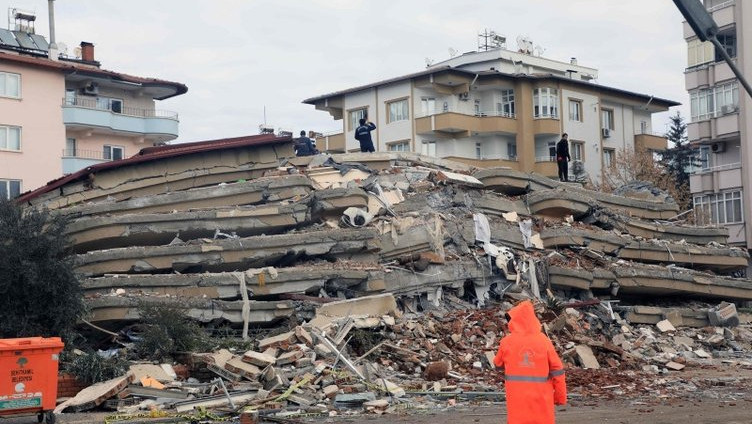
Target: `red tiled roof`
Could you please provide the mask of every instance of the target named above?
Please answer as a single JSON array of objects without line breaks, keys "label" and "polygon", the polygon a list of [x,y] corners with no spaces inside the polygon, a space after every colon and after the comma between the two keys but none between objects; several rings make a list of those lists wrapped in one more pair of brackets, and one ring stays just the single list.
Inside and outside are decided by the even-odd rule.
[{"label": "red tiled roof", "polygon": [[83,169],[52,181],[37,189],[23,194],[16,199],[19,203],[27,202],[41,195],[57,189],[71,182],[88,179],[91,175],[104,170],[123,167],[146,162],[218,150],[259,146],[284,143],[293,141],[290,136],[280,137],[273,134],[258,135],[220,139],[144,148],[136,155],[125,159],[97,164]]},{"label": "red tiled roof", "polygon": [[183,94],[187,92],[187,86],[181,83],[158,79],[134,76],[107,70],[88,65],[65,61],[54,61],[46,58],[0,52],[0,62],[7,61],[26,64],[60,71],[67,74],[75,73],[85,75],[90,75],[96,77],[108,77],[114,80],[140,84],[147,86],[170,86],[175,90],[174,94],[166,95],[156,100],[163,100],[167,98]]}]

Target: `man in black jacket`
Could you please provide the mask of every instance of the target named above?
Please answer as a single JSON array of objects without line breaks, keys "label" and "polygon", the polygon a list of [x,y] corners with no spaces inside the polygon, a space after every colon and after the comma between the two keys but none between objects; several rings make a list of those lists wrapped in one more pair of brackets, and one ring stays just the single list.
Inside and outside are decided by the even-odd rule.
[{"label": "man in black jacket", "polygon": [[361,152],[373,152],[375,151],[371,135],[371,131],[376,130],[376,125],[371,122],[367,122],[363,117],[359,121],[360,126],[356,129],[354,135],[357,141],[358,140],[360,144],[360,148]]},{"label": "man in black jacket", "polygon": [[306,132],[303,130],[300,131],[300,137],[295,144],[295,148],[296,156],[308,156],[313,155],[317,153],[315,146],[310,138],[306,137]]},{"label": "man in black jacket", "polygon": [[572,160],[569,153],[568,138],[568,134],[564,133],[559,141],[556,146],[556,156],[558,168],[558,174],[560,181],[568,182],[568,162]]}]

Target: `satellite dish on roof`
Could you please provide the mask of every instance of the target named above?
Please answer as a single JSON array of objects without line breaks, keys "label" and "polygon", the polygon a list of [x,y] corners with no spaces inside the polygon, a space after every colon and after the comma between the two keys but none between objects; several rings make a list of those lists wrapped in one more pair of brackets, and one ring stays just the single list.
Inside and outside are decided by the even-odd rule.
[{"label": "satellite dish on roof", "polygon": [[533,44],[529,37],[520,35],[516,39],[519,50],[521,53],[530,54],[533,52]]},{"label": "satellite dish on roof", "polygon": [[76,59],[81,59],[82,57],[82,50],[80,46],[76,46],[78,47],[74,48],[73,53]]},{"label": "satellite dish on roof", "polygon": [[430,67],[434,62],[434,59],[432,59],[428,57],[425,58],[426,67]]},{"label": "satellite dish on roof", "polygon": [[58,42],[60,43],[57,43],[57,47],[60,54],[60,55],[65,56],[67,57],[68,53],[68,45],[62,42]]},{"label": "satellite dish on roof", "polygon": [[450,47],[448,50],[450,57],[452,58],[456,57],[457,53],[458,53],[456,49]]},{"label": "satellite dish on roof", "polygon": [[536,45],[534,48],[534,55],[539,57],[542,56],[546,49],[539,45]]}]

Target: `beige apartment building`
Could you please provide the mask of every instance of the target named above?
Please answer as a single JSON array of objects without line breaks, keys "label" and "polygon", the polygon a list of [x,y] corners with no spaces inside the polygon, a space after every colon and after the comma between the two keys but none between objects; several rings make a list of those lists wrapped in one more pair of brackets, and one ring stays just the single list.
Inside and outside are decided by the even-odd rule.
[{"label": "beige apartment building", "polygon": [[[701,42],[696,36],[688,23],[684,22],[683,33],[688,45],[688,66],[685,71],[686,88],[690,96],[691,116],[688,125],[689,142],[697,148],[699,163],[694,168],[690,178],[690,187],[696,209],[702,212],[697,215],[707,223],[726,226],[729,230],[729,242],[750,248],[752,241],[751,229],[745,225],[745,217],[752,216],[748,191],[752,184],[752,170],[749,165],[750,151],[749,137],[752,132],[752,104],[728,65],[710,42]],[[704,0],[704,4],[721,30],[718,39],[748,79],[752,78],[752,54],[745,53],[745,43],[752,39],[752,3],[738,0]]]},{"label": "beige apartment building", "polygon": [[360,148],[353,135],[359,119],[366,116],[378,126],[372,134],[377,151],[411,151],[485,167],[501,166],[556,177],[555,145],[563,133],[568,133],[573,161],[580,162],[590,178],[598,182],[614,161],[617,151],[641,146],[653,150],[665,150],[667,142],[664,136],[653,134],[651,115],[679,104],[673,101],[596,84],[597,70],[578,65],[576,59],[566,62],[550,60],[525,51],[512,51],[500,47],[482,51],[470,52],[430,66],[419,72],[303,100],[342,122],[342,130],[332,134],[325,134],[316,141],[320,149],[334,151],[356,151]]},{"label": "beige apartment building", "polygon": [[10,29],[0,29],[0,196],[8,198],[44,185],[49,181],[98,163],[125,158],[145,147],[176,139],[178,135],[178,114],[155,109],[155,100],[163,100],[187,92],[186,86],[180,83],[128,75],[102,69],[95,59],[93,44],[84,42],[72,55],[52,53],[46,39],[33,31],[33,26],[24,25]]}]

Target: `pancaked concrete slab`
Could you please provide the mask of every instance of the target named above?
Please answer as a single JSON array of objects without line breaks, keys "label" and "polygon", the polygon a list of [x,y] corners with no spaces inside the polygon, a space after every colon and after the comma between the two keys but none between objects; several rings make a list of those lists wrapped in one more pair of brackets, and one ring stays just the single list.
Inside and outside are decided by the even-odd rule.
[{"label": "pancaked concrete slab", "polygon": [[477,262],[465,260],[448,262],[442,265],[429,265],[425,271],[418,273],[405,269],[392,269],[387,273],[382,273],[385,284],[385,290],[396,295],[405,296],[419,295],[440,287],[462,289],[466,281],[475,281],[483,285],[489,286],[496,281],[488,267],[479,267]]},{"label": "pancaked concrete slab", "polygon": [[[117,274],[82,280],[82,286],[85,296],[90,297],[108,295],[119,289],[126,296],[134,292],[158,296],[181,296],[196,297],[205,296],[210,298],[227,300],[240,298],[241,280],[245,285],[249,296],[264,295],[274,295],[286,293],[318,293],[320,289],[329,289],[333,291],[353,289],[363,290],[361,285],[369,280],[369,267],[364,266],[360,269],[350,269],[328,265],[321,266],[304,266],[280,268],[257,268],[236,272],[188,274]],[[379,266],[372,266],[370,270],[380,270]]]},{"label": "pancaked concrete slab", "polygon": [[430,156],[422,155],[410,152],[384,152],[368,153],[354,152],[356,153],[334,154],[330,156],[338,163],[345,163],[352,162],[362,164],[372,169],[376,169],[381,170],[400,165],[411,165],[424,166],[436,169],[443,169],[455,171],[472,171],[473,167],[462,163]]},{"label": "pancaked concrete slab", "polygon": [[600,252],[612,254],[616,253],[619,249],[629,243],[629,240],[607,231],[589,228],[571,227],[558,227],[554,228],[546,228],[541,231],[540,236],[543,242],[545,248],[554,249],[562,247],[581,246]]},{"label": "pancaked concrete slab", "polygon": [[573,215],[576,219],[589,213],[594,202],[592,198],[578,191],[567,189],[550,190],[534,191],[526,196],[526,202],[528,207],[532,213],[547,216],[560,218],[569,215]]},{"label": "pancaked concrete slab", "polygon": [[635,219],[627,219],[615,225],[623,231],[636,236],[640,236],[649,239],[653,238],[667,240],[679,241],[683,240],[689,243],[700,245],[705,245],[709,243],[727,243],[728,237],[728,229],[725,227],[704,227],[673,225],[662,225],[658,223]]},{"label": "pancaked concrete slab", "polygon": [[397,315],[399,312],[394,296],[388,293],[332,302],[322,305],[316,311],[316,315],[308,324],[308,326],[319,328],[323,328],[333,320],[346,317],[360,317],[367,316],[380,317],[384,315]]},{"label": "pancaked concrete slab", "polygon": [[369,196],[365,191],[359,188],[336,188],[324,190],[317,190],[314,194],[314,202],[312,208],[312,215],[318,218],[329,218],[333,217],[339,219],[343,212],[349,207],[364,208],[368,208]]},{"label": "pancaked concrete slab", "polygon": [[[500,216],[505,213],[511,212],[515,212],[519,215],[531,215],[523,200],[511,200],[494,193],[471,191],[467,192],[463,191],[458,191],[453,200],[453,204],[466,206],[473,209],[477,212],[481,212],[496,216]],[[466,196],[469,197],[471,204],[467,206]]]},{"label": "pancaked concrete slab", "polygon": [[77,219],[69,224],[66,231],[74,251],[80,252],[130,246],[168,245],[176,236],[185,241],[201,238],[213,238],[218,232],[229,235],[234,234],[240,237],[245,237],[263,234],[275,234],[310,223],[308,206],[303,203],[221,208],[170,213],[149,214],[145,213],[111,216],[86,217]]},{"label": "pancaked concrete slab", "polygon": [[[140,320],[139,306],[144,303],[171,305],[184,309],[187,316],[197,321],[204,323],[225,321],[238,326],[244,322],[242,311],[244,302],[240,301],[224,301],[200,298],[173,298],[142,296],[122,297],[107,296],[84,300],[91,314],[86,319],[90,322],[104,324],[112,322],[122,323]],[[291,302],[283,301],[262,302],[258,301],[249,301],[249,313],[248,320],[249,324],[270,324],[291,316],[295,310]]]},{"label": "pancaked concrete slab", "polygon": [[124,214],[141,213],[171,213],[175,211],[184,211],[205,208],[261,204],[305,197],[312,191],[311,181],[305,175],[291,175],[276,177],[266,177],[246,181],[215,185],[179,191],[170,191],[162,194],[131,198],[120,201],[113,199],[108,199],[71,206],[57,210],[56,213],[74,216],[107,215],[111,216]]},{"label": "pancaked concrete slab", "polygon": [[307,258],[356,259],[375,263],[380,245],[375,230],[363,228],[361,229],[348,229],[324,230],[278,235],[219,240],[198,240],[194,242],[169,246],[147,247],[132,247],[89,252],[75,257],[75,269],[78,274],[87,277],[107,274],[130,273],[156,273],[174,270],[180,272],[229,271],[274,265],[287,266]]},{"label": "pancaked concrete slab", "polygon": [[87,180],[72,182],[63,186],[58,190],[48,192],[29,201],[30,205],[55,209],[71,205],[110,198],[117,201],[169,192],[263,177],[265,173],[278,167],[280,158],[290,155],[292,142],[289,146],[259,146],[202,152],[197,154],[169,157],[159,161],[144,162],[106,169],[90,176]]},{"label": "pancaked concrete slab", "polygon": [[733,247],[716,247],[674,243],[663,241],[651,240],[649,241],[633,241],[624,246],[619,252],[618,256],[623,259],[636,260],[645,263],[672,263],[686,266],[690,266],[694,269],[704,270],[712,270],[718,272],[730,272],[748,268],[749,255],[746,250]]}]

